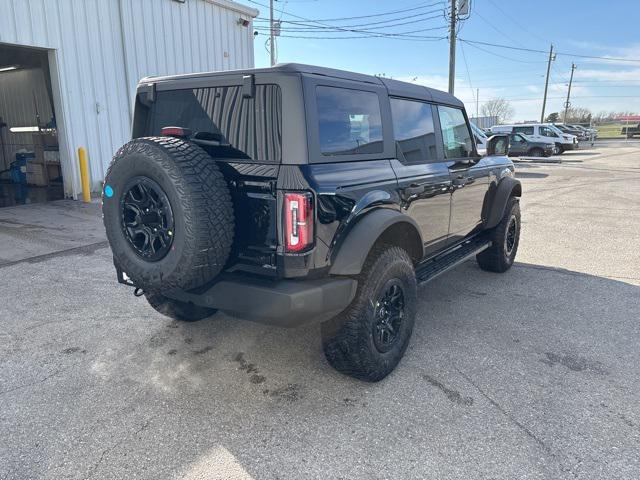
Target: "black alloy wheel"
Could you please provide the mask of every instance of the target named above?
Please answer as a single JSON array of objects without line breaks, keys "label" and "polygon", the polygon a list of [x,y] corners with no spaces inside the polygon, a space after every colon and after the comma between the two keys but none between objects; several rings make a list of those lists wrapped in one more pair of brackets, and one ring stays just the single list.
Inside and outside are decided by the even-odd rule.
[{"label": "black alloy wheel", "polygon": [[511,215],[507,227],[504,242],[504,252],[507,257],[510,257],[516,243],[517,231],[517,219],[515,215]]},{"label": "black alloy wheel", "polygon": [[397,340],[400,329],[405,315],[404,308],[405,304],[404,295],[401,282],[398,279],[394,278],[388,281],[375,304],[375,320],[373,323],[373,338],[376,348],[383,353],[389,351],[393,346]]},{"label": "black alloy wheel", "polygon": [[138,176],[132,178],[125,186],[123,195],[121,199],[121,214],[123,234],[137,255],[150,262],[156,262],[165,257],[170,250],[172,245],[175,231],[173,212],[167,195],[156,182],[147,177]]}]

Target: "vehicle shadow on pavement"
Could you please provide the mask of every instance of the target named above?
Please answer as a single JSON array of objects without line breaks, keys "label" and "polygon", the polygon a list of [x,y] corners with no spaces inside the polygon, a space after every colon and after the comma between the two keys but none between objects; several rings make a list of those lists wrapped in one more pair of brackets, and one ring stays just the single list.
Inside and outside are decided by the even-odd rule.
[{"label": "vehicle shadow on pavement", "polygon": [[[0,425],[13,440],[0,454],[0,464],[22,477],[38,477],[54,466],[57,478],[69,476],[168,478],[215,478],[230,468],[241,478],[327,478],[432,477],[436,471],[439,478],[522,478],[521,472],[549,478],[632,478],[640,422],[640,372],[631,366],[640,364],[639,340],[640,287],[627,282],[521,262],[504,274],[486,273],[470,261],[419,289],[420,300],[414,334],[407,353],[395,372],[379,383],[369,385],[334,372],[323,358],[318,326],[289,330],[261,325],[220,315],[192,324],[169,321],[111,279],[108,249],[73,265],[74,275],[58,275],[66,259],[52,259],[44,271],[41,264],[25,264],[25,282],[7,286],[6,299],[28,290],[31,298],[45,298],[44,291],[65,305],[56,321],[47,302],[31,302],[25,320],[22,303],[10,311],[3,328],[11,334],[1,350],[4,406]],[[40,459],[25,471],[24,456]],[[72,294],[86,288],[82,300]],[[60,283],[50,292],[52,276]]]},{"label": "vehicle shadow on pavement", "polygon": [[[300,415],[317,431],[302,444],[298,432],[293,439],[279,440],[306,455],[314,456],[314,449],[322,449],[332,429],[348,426],[355,431],[380,432],[376,423],[360,425],[359,416],[384,412],[382,421],[392,426],[387,438],[414,455],[423,456],[423,449],[437,455],[436,445],[455,446],[462,432],[469,437],[464,453],[453,454],[466,457],[487,448],[486,435],[490,432],[489,449],[528,465],[531,470],[557,468],[541,465],[522,452],[536,452],[561,469],[573,468],[575,456],[610,451],[605,438],[622,450],[613,456],[624,458],[639,424],[634,412],[640,389],[640,375],[627,367],[639,363],[637,319],[640,315],[640,286],[562,269],[519,263],[504,276],[483,272],[471,261],[420,289],[420,304],[414,337],[404,360],[393,374],[378,384],[366,384],[338,374],[323,360],[317,327],[288,330],[258,325],[220,315],[196,324],[166,325],[172,332],[164,351],[148,355],[145,375],[153,385],[180,397],[188,395],[198,414],[211,415],[210,421],[222,421],[222,411],[233,411],[232,417],[250,417],[263,429],[286,432],[271,415],[300,428]],[[259,477],[261,472],[240,433],[242,426],[234,425],[217,437],[243,468]],[[413,442],[399,441],[394,432],[405,431],[411,425],[420,432]],[[328,462],[327,468],[336,472],[353,461],[343,454],[336,461]],[[403,405],[402,420],[392,414],[395,405]],[[208,402],[227,406],[220,411],[209,406]],[[585,457],[579,468],[584,470],[591,460]],[[184,346],[172,355],[170,345]],[[487,464],[480,470],[496,468]]]},{"label": "vehicle shadow on pavement", "polygon": [[[607,333],[615,326],[633,327],[633,306],[639,314],[640,287],[619,281],[561,269],[518,263],[506,274],[500,275],[483,272],[471,261],[434,282],[420,287],[419,313],[410,350],[430,356],[429,345],[442,348],[444,353],[454,358],[463,353],[455,350],[454,345],[466,345],[471,337],[481,335],[479,329],[491,328],[491,335],[483,340],[483,344],[507,341],[508,334],[519,351],[524,344],[536,345],[543,338],[539,353],[544,357],[547,350],[565,351],[578,349],[568,340],[579,334],[581,344],[591,341],[590,349],[599,350]],[[334,372],[323,359],[319,328],[315,325],[293,329],[266,326],[219,314],[199,322],[183,323],[166,320],[152,312],[147,313],[161,323],[141,350],[141,363],[149,362],[143,376],[162,389],[174,390],[190,384],[197,389],[223,381],[252,388],[257,397],[268,401],[271,393],[282,388],[304,389],[320,380],[333,382],[351,388],[371,388],[370,384],[359,382]],[[619,349],[623,343],[616,336],[610,339]],[[603,311],[617,311],[619,315],[603,317]],[[604,348],[599,354],[609,358],[611,352]],[[400,371],[407,367],[403,361]],[[620,298],[614,302],[611,296]]]}]

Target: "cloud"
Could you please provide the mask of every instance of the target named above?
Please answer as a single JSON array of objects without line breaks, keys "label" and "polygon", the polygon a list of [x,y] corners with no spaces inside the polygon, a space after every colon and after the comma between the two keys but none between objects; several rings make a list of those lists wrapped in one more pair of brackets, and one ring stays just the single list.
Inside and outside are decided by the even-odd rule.
[{"label": "cloud", "polygon": [[584,79],[604,81],[622,81],[634,83],[640,85],[640,68],[630,68],[622,70],[620,69],[613,70],[609,69],[583,69],[577,68],[573,76],[577,79],[585,80]]},{"label": "cloud", "polygon": [[[571,43],[580,48],[585,48],[585,55],[591,55],[605,57],[603,58],[589,58],[575,57],[575,60],[581,63],[593,64],[616,65],[631,67],[640,66],[640,43],[636,43],[621,47],[617,47],[607,46],[593,42],[585,41],[572,41]],[[565,55],[563,56],[571,58],[571,55]]]}]

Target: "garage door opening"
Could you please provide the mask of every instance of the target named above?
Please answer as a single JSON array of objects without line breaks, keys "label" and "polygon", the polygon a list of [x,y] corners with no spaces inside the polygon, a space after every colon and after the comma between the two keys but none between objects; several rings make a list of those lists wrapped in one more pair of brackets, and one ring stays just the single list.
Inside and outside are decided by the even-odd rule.
[{"label": "garage door opening", "polygon": [[53,100],[50,69],[47,50],[0,44],[0,207],[62,199],[64,195],[56,117]]}]

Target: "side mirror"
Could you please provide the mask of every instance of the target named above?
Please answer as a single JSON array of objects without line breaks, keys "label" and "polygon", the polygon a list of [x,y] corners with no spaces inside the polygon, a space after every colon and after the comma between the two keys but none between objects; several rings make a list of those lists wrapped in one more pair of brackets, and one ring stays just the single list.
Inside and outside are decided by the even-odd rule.
[{"label": "side mirror", "polygon": [[487,156],[507,156],[509,152],[509,135],[492,135],[487,141]]}]

